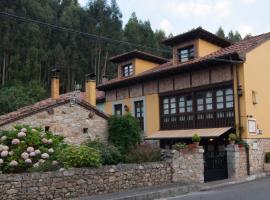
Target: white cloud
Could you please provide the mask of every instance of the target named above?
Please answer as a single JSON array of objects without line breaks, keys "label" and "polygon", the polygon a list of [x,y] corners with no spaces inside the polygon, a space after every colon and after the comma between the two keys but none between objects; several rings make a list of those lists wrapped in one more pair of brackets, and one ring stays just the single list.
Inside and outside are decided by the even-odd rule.
[{"label": "white cloud", "polygon": [[168,19],[166,19],[166,18],[162,20],[159,26],[160,29],[164,30],[167,34],[171,33],[172,30],[172,26]]},{"label": "white cloud", "polygon": [[211,16],[220,19],[229,16],[231,12],[232,8],[232,4],[231,0],[210,0],[212,1],[206,0],[192,0],[183,2],[175,0],[171,0],[167,5],[167,9],[174,13],[174,15],[178,16],[187,17],[207,17]]},{"label": "white cloud", "polygon": [[247,36],[245,35],[252,33],[250,34],[254,34],[254,29],[251,25],[245,24],[239,24],[237,27],[237,29],[241,35],[243,37]]},{"label": "white cloud", "polygon": [[239,0],[243,3],[248,4],[252,4],[256,2],[256,0]]}]

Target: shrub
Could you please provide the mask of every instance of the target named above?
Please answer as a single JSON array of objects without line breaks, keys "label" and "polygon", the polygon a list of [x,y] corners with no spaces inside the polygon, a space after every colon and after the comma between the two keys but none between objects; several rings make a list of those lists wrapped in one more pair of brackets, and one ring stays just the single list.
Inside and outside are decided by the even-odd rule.
[{"label": "shrub", "polygon": [[181,149],[186,149],[187,148],[187,144],[185,143],[183,143],[179,142],[181,143],[177,143],[172,146],[172,148],[178,151],[183,150]]},{"label": "shrub", "polygon": [[89,147],[85,145],[78,146],[74,146],[70,145],[63,149],[58,155],[58,160],[63,164],[65,168],[74,167],[78,168],[81,167],[96,167],[100,166],[100,156],[99,151],[93,148]]},{"label": "shrub", "polygon": [[152,146],[149,144],[139,144],[129,152],[127,153],[125,157],[125,161],[128,163],[138,163],[149,162],[153,162],[160,161],[161,159],[161,149],[157,147]]},{"label": "shrub", "polygon": [[201,139],[199,135],[195,134],[192,136],[192,141],[195,142],[200,142]]},{"label": "shrub", "polygon": [[0,171],[7,172],[19,172],[30,171],[34,168],[38,168],[42,164],[50,163],[56,160],[56,152],[64,146],[63,137],[54,135],[50,132],[45,133],[39,128],[33,128],[29,126],[24,125],[22,126],[15,126],[15,129],[10,131],[2,131],[0,134],[0,151],[1,155],[0,162]]},{"label": "shrub", "polygon": [[87,141],[86,145],[89,147],[96,149],[100,152],[101,156],[101,163],[104,165],[111,165],[120,163],[122,160],[122,156],[120,152],[115,146],[108,144],[106,144],[98,139],[94,140],[91,140]]},{"label": "shrub", "polygon": [[265,157],[265,163],[270,163],[270,152],[266,152]]},{"label": "shrub", "polygon": [[232,133],[230,134],[229,135],[229,140],[232,141],[236,141],[237,139],[237,138],[236,134]]},{"label": "shrub", "polygon": [[124,154],[129,151],[128,150],[133,148],[133,147],[141,142],[142,138],[142,132],[140,128],[139,124],[136,118],[130,115],[132,114],[128,114],[121,117],[117,116],[113,116],[109,119],[108,123],[109,129],[109,142],[110,142],[118,148],[122,154]]}]

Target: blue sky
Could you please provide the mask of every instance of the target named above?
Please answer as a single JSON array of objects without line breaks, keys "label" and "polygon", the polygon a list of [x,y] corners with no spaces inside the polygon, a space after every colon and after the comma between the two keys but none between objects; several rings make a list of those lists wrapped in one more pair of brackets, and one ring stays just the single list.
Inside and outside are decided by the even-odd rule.
[{"label": "blue sky", "polygon": [[[270,0],[117,0],[117,2],[123,15],[123,22],[125,25],[132,13],[134,11],[139,19],[146,20],[150,20],[153,29],[163,29],[167,34],[172,33],[175,35],[189,30],[192,28],[200,26],[212,32],[216,32],[219,26],[223,27],[226,33],[230,30],[239,30],[242,36],[250,33],[254,35],[266,32],[270,32]],[[79,0],[82,6],[86,5],[87,0]]]}]

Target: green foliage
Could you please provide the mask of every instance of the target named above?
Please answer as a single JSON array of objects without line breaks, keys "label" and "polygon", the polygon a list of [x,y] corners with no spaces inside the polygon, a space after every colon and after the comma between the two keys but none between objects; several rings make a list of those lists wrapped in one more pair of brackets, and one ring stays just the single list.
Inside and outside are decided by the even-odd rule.
[{"label": "green foliage", "polygon": [[122,156],[120,152],[115,146],[108,144],[107,144],[103,142],[98,139],[94,140],[91,140],[87,141],[86,145],[92,148],[96,149],[100,152],[101,156],[101,161],[102,165],[112,165],[120,163],[122,160]]},{"label": "green foliage", "polygon": [[140,143],[142,139],[142,132],[140,128],[139,124],[136,118],[135,118],[130,114],[126,114],[128,115],[120,116],[113,116],[108,120],[109,142],[110,142],[118,148],[122,154],[124,154],[134,147],[136,145]]},{"label": "green foliage", "polygon": [[183,150],[181,149],[186,149],[187,148],[187,144],[185,143],[183,143],[179,142],[181,143],[177,143],[172,146],[172,148],[178,151]]},{"label": "green foliage", "polygon": [[200,142],[201,140],[200,136],[198,134],[194,134],[192,137],[192,141],[195,142]]},{"label": "green foliage", "polygon": [[29,105],[40,100],[44,99],[46,96],[46,92],[44,88],[38,83],[34,81],[25,86],[18,84],[17,85],[4,87],[0,89],[0,114],[8,113],[24,106]]},{"label": "green foliage", "polygon": [[128,163],[135,163],[152,162],[156,162],[161,160],[161,149],[157,147],[155,147],[150,144],[144,143],[146,144],[141,144],[137,145],[128,152],[125,157],[125,161]]},{"label": "green foliage", "polygon": [[270,163],[270,152],[266,152],[265,157],[265,161],[266,163]]},{"label": "green foliage", "polygon": [[93,148],[89,147],[85,145],[80,145],[82,146],[68,146],[61,151],[58,155],[58,159],[66,168],[73,167],[78,167],[76,168],[83,167],[99,167],[101,163],[100,152],[97,150]]},{"label": "green foliage", "polygon": [[236,141],[237,139],[237,135],[233,133],[230,133],[229,136],[229,140],[232,141]]},{"label": "green foliage", "polygon": [[[19,125],[14,127],[14,129],[10,131],[0,131],[0,144],[1,162],[4,162],[0,166],[0,171],[3,171],[4,173],[11,172],[15,173],[29,171],[41,170],[46,168],[41,166],[47,166],[47,169],[49,169],[48,165],[52,165],[52,162],[54,162],[54,166],[49,168],[52,169],[60,167],[55,165],[57,152],[62,148],[66,146],[63,141],[63,137],[53,135],[51,132],[44,133],[41,128],[33,128],[29,126],[25,125]],[[11,166],[13,162],[18,163],[14,166]],[[8,153],[7,156],[3,154]],[[26,157],[21,156],[25,154]]]}]

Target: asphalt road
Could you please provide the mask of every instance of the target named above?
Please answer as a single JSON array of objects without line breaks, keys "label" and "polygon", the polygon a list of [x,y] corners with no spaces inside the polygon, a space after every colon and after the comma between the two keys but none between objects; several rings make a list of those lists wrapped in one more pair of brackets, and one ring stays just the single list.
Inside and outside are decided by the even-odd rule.
[{"label": "asphalt road", "polygon": [[166,200],[270,200],[270,178],[266,178],[264,179],[258,180],[250,182],[248,182],[240,184],[227,186],[213,190],[192,193],[185,195],[180,196],[171,198],[166,198]]}]

